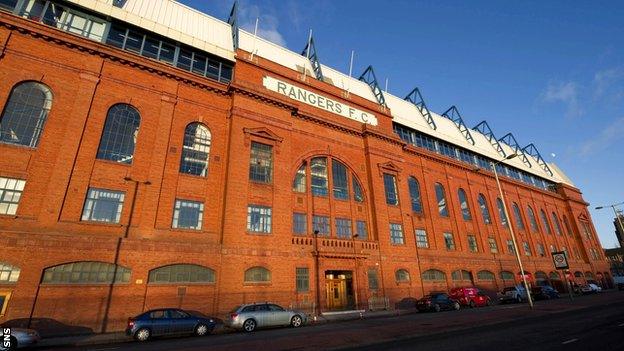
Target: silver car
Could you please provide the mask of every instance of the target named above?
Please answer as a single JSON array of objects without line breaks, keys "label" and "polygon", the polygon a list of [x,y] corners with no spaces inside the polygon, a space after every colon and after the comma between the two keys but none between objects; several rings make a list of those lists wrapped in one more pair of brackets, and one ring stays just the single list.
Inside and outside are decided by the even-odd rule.
[{"label": "silver car", "polygon": [[278,305],[266,302],[260,303],[246,304],[238,306],[231,311],[229,316],[225,321],[225,325],[231,328],[252,332],[257,328],[277,326],[286,326],[299,327],[303,325],[307,322],[307,318],[306,314],[300,311],[289,310],[285,309]]},{"label": "silver car", "polygon": [[3,338],[4,336],[4,332],[10,330],[9,342],[6,344],[4,338],[0,344],[0,350],[12,350],[36,345],[40,340],[41,338],[37,331],[31,329],[19,328],[2,328],[3,334]]}]

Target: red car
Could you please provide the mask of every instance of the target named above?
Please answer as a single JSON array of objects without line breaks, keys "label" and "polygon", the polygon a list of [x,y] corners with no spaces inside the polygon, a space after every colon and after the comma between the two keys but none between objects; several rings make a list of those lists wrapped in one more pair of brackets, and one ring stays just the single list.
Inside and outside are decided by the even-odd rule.
[{"label": "red car", "polygon": [[462,305],[471,307],[471,308],[479,306],[491,306],[491,299],[477,288],[471,287],[461,287],[459,288],[454,288],[450,290],[449,294],[452,298],[456,300]]}]

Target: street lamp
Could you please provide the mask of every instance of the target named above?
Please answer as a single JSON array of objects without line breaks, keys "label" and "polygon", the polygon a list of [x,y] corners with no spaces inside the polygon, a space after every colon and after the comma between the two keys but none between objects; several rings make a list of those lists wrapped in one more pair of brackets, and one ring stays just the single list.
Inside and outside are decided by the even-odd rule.
[{"label": "street lamp", "polygon": [[316,293],[316,302],[317,310],[316,315],[320,315],[320,291],[319,262],[318,239],[319,230],[314,230],[313,234],[314,238],[314,253],[315,259]]},{"label": "street lamp", "polygon": [[[520,255],[513,228],[507,208],[506,203],[496,168],[496,166],[506,160],[512,159],[518,156],[518,155],[514,153],[495,163],[492,166],[500,196],[503,204],[503,209],[505,216],[507,219],[507,224],[509,228],[514,248],[514,252],[519,266],[527,296],[527,298],[530,308],[533,309],[533,301],[531,297],[528,284],[526,278],[525,270],[524,270]],[[479,171],[480,167],[475,170]]]},{"label": "street lamp", "polygon": [[[624,242],[624,226],[622,222],[621,215],[617,213],[616,206],[618,206],[624,204],[624,202],[620,202],[620,203],[595,207],[596,211],[602,209],[606,207],[611,207],[613,210],[619,225],[619,232],[621,236],[621,240],[623,240]],[[622,247],[622,241],[619,246]]]}]

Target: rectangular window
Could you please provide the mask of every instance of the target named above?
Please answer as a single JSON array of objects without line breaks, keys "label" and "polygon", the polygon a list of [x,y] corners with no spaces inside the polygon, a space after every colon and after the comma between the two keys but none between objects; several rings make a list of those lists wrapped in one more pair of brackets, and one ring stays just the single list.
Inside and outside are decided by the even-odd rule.
[{"label": "rectangular window", "polygon": [[386,203],[390,205],[398,205],[399,201],[398,202],[398,197],[395,176],[388,174],[384,174],[383,176],[385,189]]},{"label": "rectangular window", "polygon": [[202,202],[182,200],[176,200],[174,210],[172,228],[192,229],[197,230],[201,230],[202,226],[202,222],[204,205]]},{"label": "rectangular window", "polygon": [[537,248],[538,254],[542,257],[546,256],[545,255],[545,250],[543,245],[541,244],[537,244]]},{"label": "rectangular window", "polygon": [[493,253],[498,253],[498,250],[496,241],[494,237],[489,237],[488,239],[488,243],[490,248],[490,252]]},{"label": "rectangular window", "polygon": [[19,203],[26,181],[20,179],[8,178],[0,177],[0,214],[15,215],[17,211]]},{"label": "rectangular window", "polygon": [[511,240],[507,240],[507,248],[508,252],[512,254],[515,253],[514,244],[513,246],[513,241]]},{"label": "rectangular window", "polygon": [[523,248],[526,256],[531,256],[531,250],[528,242],[523,242]]},{"label": "rectangular window", "polygon": [[271,217],[272,211],[270,207],[254,205],[249,205],[248,208],[247,225],[247,229],[249,232],[262,233],[271,233]]},{"label": "rectangular window", "polygon": [[332,170],[333,190],[334,198],[344,200],[348,200],[349,198],[348,186],[347,171],[345,166],[341,163],[335,160],[332,160]]},{"label": "rectangular window", "polygon": [[478,253],[478,247],[476,237],[473,235],[468,235],[468,245],[470,252],[476,253],[477,251]]},{"label": "rectangular window", "polygon": [[415,231],[417,246],[419,248],[427,248],[429,247],[427,234],[425,230],[423,229],[416,229]]},{"label": "rectangular window", "polygon": [[119,223],[123,205],[125,194],[124,192],[93,188],[89,188],[82,215],[82,221],[91,221],[111,223]]},{"label": "rectangular window", "polygon": [[336,218],[335,222],[336,228],[336,234],[337,238],[350,239],[352,235],[351,221],[350,219]]},{"label": "rectangular window", "polygon": [[445,243],[446,249],[450,251],[451,250],[455,250],[455,245],[454,241],[453,234],[448,232],[443,234]]},{"label": "rectangular window", "polygon": [[369,289],[372,290],[377,290],[379,287],[377,272],[375,269],[369,269],[368,272],[368,279]]},{"label": "rectangular window", "polygon": [[318,231],[318,235],[321,236],[329,236],[330,232],[329,222],[329,218],[328,216],[324,216],[314,215],[313,218],[313,229],[315,232]]},{"label": "rectangular window", "polygon": [[296,291],[299,293],[309,292],[309,269],[307,268],[296,268]]},{"label": "rectangular window", "polygon": [[249,175],[251,181],[266,183],[272,183],[272,172],[273,164],[272,146],[255,142],[251,142],[250,168]]},{"label": "rectangular window", "polygon": [[296,234],[301,235],[305,235],[307,231],[306,229],[307,227],[306,223],[307,221],[306,214],[300,213],[293,213],[293,233]]},{"label": "rectangular window", "polygon": [[358,239],[363,240],[367,240],[367,229],[366,222],[361,220],[357,220],[356,223],[356,234]]},{"label": "rectangular window", "polygon": [[391,243],[396,244],[404,244],[404,236],[402,226],[401,224],[394,223],[390,223],[390,233]]}]

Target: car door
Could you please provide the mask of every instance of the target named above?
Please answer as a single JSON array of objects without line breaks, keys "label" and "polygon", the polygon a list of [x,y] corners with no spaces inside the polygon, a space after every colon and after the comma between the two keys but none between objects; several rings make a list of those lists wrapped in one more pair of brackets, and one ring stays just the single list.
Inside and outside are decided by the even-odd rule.
[{"label": "car door", "polygon": [[181,334],[188,334],[194,332],[195,324],[195,319],[187,313],[181,310],[170,310],[171,317],[173,326],[172,333]]},{"label": "car door", "polygon": [[154,336],[165,335],[170,332],[171,328],[169,324],[170,324],[169,314],[167,310],[154,310],[149,315],[152,334]]},{"label": "car door", "polygon": [[275,326],[279,326],[286,325],[290,323],[290,313],[280,306],[273,304],[269,304],[269,321],[270,325]]},{"label": "car door", "polygon": [[269,322],[269,308],[267,304],[256,304],[255,307],[255,311],[253,312],[254,318],[256,321],[259,327],[265,327],[270,325]]}]

